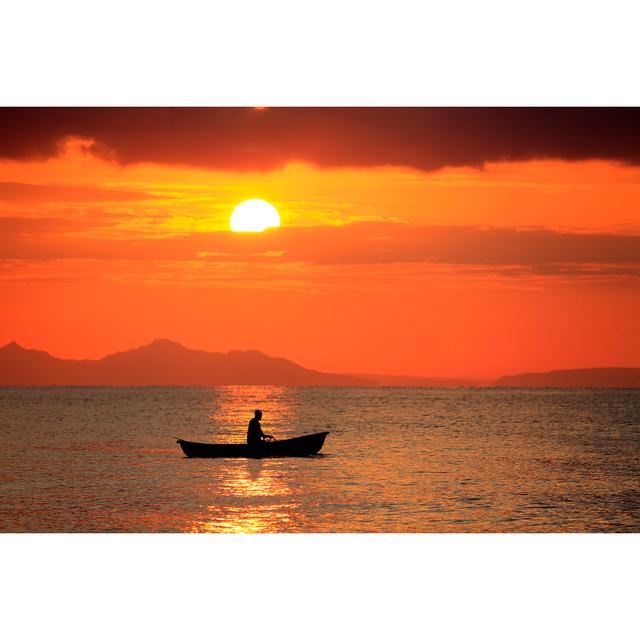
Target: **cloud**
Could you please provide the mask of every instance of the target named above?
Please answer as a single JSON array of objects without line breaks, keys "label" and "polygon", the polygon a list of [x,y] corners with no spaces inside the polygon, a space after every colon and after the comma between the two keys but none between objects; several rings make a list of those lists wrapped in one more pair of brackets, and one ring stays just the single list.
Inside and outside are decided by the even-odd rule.
[{"label": "cloud", "polygon": [[0,158],[28,159],[55,157],[64,138],[77,137],[92,141],[91,151],[124,164],[147,162],[175,164],[242,171],[275,169],[293,161],[303,161],[326,167],[405,166],[427,171],[447,166],[480,166],[488,162],[554,158],[568,160],[605,159],[640,165],[640,108],[277,108],[262,110],[242,108],[1,108],[0,113]]},{"label": "cloud", "polygon": [[583,273],[590,273],[606,264],[611,276],[613,265],[627,273],[636,273],[640,260],[640,235],[596,233],[573,233],[542,229],[485,228],[469,226],[412,225],[390,222],[361,222],[340,226],[292,227],[269,230],[260,234],[235,234],[227,232],[192,233],[179,236],[122,238],[88,236],[87,221],[45,218],[0,217],[0,259],[92,259],[196,261],[203,263],[307,264],[312,265],[372,265],[421,263],[497,267],[516,265],[528,272],[547,273],[568,273],[569,265],[590,265],[580,267]]},{"label": "cloud", "polygon": [[150,200],[158,199],[158,196],[143,192],[96,187],[90,187],[70,185],[48,185],[12,182],[0,182],[0,201],[21,202],[40,202],[44,201],[48,203],[63,202],[69,203],[74,202],[122,202]]}]

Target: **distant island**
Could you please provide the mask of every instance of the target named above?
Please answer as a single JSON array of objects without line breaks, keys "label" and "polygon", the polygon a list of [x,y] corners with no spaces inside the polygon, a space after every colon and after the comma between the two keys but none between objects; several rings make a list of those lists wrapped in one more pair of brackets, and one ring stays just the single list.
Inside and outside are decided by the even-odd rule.
[{"label": "distant island", "polygon": [[588,387],[595,388],[640,388],[640,368],[630,368],[610,367],[608,368],[596,368],[557,370],[548,372],[541,372],[504,376],[494,382],[494,386],[501,387],[547,387],[582,388]]},{"label": "distant island", "polygon": [[504,376],[492,383],[476,379],[383,375],[362,373],[350,374],[326,373],[303,367],[285,358],[273,357],[254,350],[223,353],[190,349],[172,340],[158,339],[146,345],[113,354],[97,360],[77,360],[57,358],[43,351],[25,348],[13,341],[0,349],[0,386],[201,386],[205,387],[233,385],[331,386],[461,387],[640,387],[640,368],[605,368],[565,370]]}]

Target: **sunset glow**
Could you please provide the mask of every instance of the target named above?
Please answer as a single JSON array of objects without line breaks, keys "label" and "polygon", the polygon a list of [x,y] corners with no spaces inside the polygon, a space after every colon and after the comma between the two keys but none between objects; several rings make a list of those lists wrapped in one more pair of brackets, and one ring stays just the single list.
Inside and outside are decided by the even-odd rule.
[{"label": "sunset glow", "polygon": [[[117,110],[75,112],[49,132],[57,112],[35,124],[14,122],[6,133],[17,136],[0,159],[0,279],[3,301],[0,343],[13,341],[63,357],[92,358],[167,337],[194,348],[215,351],[255,349],[324,371],[491,378],[520,371],[599,366],[636,366],[640,360],[640,214],[640,164],[631,158],[627,134],[594,151],[575,147],[589,140],[587,134],[563,141],[561,125],[545,136],[535,134],[554,119],[526,115],[520,128],[503,134],[503,123],[514,114],[464,112],[459,117],[471,133],[464,138],[450,111],[343,110],[223,109],[206,112],[185,110],[171,116],[176,130],[169,137],[156,111],[135,110],[125,117]],[[138,130],[147,128],[164,141],[156,150]],[[224,131],[211,138],[211,155],[203,155],[202,136]],[[611,127],[620,126],[622,114],[612,113]]]}]

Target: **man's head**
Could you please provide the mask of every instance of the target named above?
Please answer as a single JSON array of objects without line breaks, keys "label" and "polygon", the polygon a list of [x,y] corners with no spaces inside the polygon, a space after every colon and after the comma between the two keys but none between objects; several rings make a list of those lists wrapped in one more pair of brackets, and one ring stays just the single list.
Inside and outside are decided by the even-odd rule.
[{"label": "man's head", "polygon": [[255,417],[259,420],[261,420],[262,416],[262,411],[256,409],[254,413],[255,413]]}]

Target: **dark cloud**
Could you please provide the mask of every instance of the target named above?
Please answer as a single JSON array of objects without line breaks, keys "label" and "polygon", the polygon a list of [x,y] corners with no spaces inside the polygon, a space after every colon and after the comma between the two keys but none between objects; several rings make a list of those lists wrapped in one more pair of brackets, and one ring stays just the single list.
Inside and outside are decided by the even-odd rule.
[{"label": "dark cloud", "polygon": [[273,229],[260,234],[202,233],[171,237],[130,239],[82,237],[86,222],[62,221],[58,219],[13,218],[0,218],[0,258],[9,259],[84,258],[150,260],[198,260],[211,262],[302,263],[321,265],[416,263],[499,266],[516,265],[541,272],[559,272],[560,266],[569,264],[596,265],[640,265],[640,235],[628,235],[597,233],[567,233],[538,229],[521,230],[504,228],[448,227],[381,222],[363,222],[340,226],[323,226]]},{"label": "dark cloud", "polygon": [[0,112],[0,158],[48,158],[58,153],[60,141],[69,135],[95,140],[93,151],[123,163],[154,162],[239,170],[269,170],[296,159],[324,166],[350,166],[361,167],[397,165],[432,171],[444,166],[479,166],[489,161],[555,158],[578,160],[593,158],[609,159],[635,164],[640,163],[640,108],[279,108],[260,110],[241,108],[2,108]]}]

